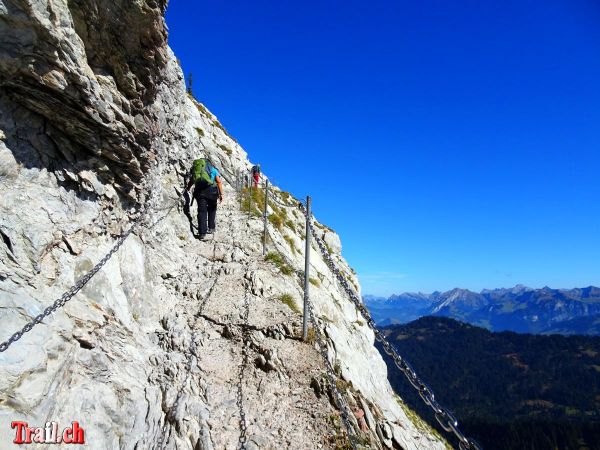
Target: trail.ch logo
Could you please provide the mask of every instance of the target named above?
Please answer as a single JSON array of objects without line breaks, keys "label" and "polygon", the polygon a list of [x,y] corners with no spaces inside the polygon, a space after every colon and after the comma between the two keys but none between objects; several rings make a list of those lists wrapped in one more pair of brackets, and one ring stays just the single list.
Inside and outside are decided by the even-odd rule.
[{"label": "trail.ch logo", "polygon": [[29,444],[33,443],[50,444],[85,444],[84,431],[77,421],[72,422],[72,425],[63,429],[60,433],[58,422],[47,422],[44,427],[30,427],[27,422],[21,421],[12,421],[11,428],[15,429],[16,435],[13,444]]}]

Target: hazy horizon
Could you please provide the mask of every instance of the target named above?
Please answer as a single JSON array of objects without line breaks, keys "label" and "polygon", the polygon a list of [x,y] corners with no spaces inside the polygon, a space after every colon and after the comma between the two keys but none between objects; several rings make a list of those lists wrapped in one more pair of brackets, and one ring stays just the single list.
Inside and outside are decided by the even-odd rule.
[{"label": "hazy horizon", "polygon": [[418,291],[404,291],[396,292],[386,295],[380,295],[362,291],[361,296],[368,296],[388,298],[394,295],[413,294],[431,295],[434,292],[448,292],[457,289],[466,290],[477,293],[480,293],[485,290],[494,290],[507,289],[509,290],[517,287],[522,286],[528,289],[538,290],[547,287],[554,290],[563,290],[582,289],[590,287],[599,287],[593,284],[584,286],[564,287],[555,287],[548,285],[543,285],[538,287],[525,285],[517,283],[519,284],[510,286],[478,289],[478,290],[461,287],[455,287],[448,289],[441,289],[428,292]]}]

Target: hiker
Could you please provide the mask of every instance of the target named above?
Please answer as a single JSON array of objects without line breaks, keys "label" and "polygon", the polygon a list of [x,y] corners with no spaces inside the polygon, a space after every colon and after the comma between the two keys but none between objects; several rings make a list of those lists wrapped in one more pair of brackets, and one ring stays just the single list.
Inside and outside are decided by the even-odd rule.
[{"label": "hiker", "polygon": [[198,215],[199,239],[204,239],[206,235],[214,233],[216,225],[216,220],[217,198],[221,203],[223,200],[223,190],[218,170],[213,166],[207,158],[202,158],[194,160],[190,174],[190,179],[186,187],[186,192],[194,185],[193,199],[197,201],[198,207]]},{"label": "hiker", "polygon": [[254,187],[257,188],[259,183],[261,170],[260,169],[260,164],[256,165],[254,165],[251,170],[252,175],[254,180]]}]

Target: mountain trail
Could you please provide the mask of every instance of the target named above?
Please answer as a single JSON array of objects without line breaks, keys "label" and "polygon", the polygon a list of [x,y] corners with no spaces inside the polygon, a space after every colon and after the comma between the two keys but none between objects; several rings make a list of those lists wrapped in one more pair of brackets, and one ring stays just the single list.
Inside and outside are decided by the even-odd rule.
[{"label": "mountain trail", "polygon": [[[252,164],[245,150],[231,137],[216,116],[186,91],[182,69],[168,45],[168,33],[164,18],[167,2],[32,0],[0,1],[0,25],[9,45],[0,48],[0,341],[4,342],[57,302],[57,310],[37,322],[0,354],[0,425],[22,420],[36,428],[54,420],[62,429],[77,420],[85,431],[86,446],[96,449],[288,449],[348,448],[345,428],[333,398],[336,389],[350,409],[360,409],[367,421],[360,426],[348,410],[361,449],[447,449],[447,443],[413,414],[391,390],[384,361],[374,346],[374,334],[348,296],[347,285],[359,296],[360,288],[356,275],[342,256],[341,238],[331,229],[314,220],[315,235],[323,242],[345,282],[332,273],[319,248],[311,241],[310,300],[324,346],[317,352],[312,332],[307,343],[301,341],[305,218],[290,195],[271,183],[274,200],[268,204],[268,259],[262,255],[262,211],[248,210],[233,188],[237,179],[248,174]],[[216,233],[202,242],[194,238],[182,207],[181,190],[194,158],[208,157],[225,180],[225,200],[218,208]],[[0,448],[14,448],[15,430],[0,426]],[[149,211],[118,249],[114,246],[137,221],[140,206],[152,204]],[[334,389],[325,376],[327,366],[334,367]],[[46,448],[46,444],[32,443],[30,448]],[[88,278],[81,290],[72,288]]]},{"label": "mountain trail", "polygon": [[[161,341],[165,343],[163,359],[169,361],[173,349],[180,354],[176,363],[178,377],[170,377],[167,370],[164,375],[175,387],[165,393],[166,399],[179,396],[178,409],[167,426],[166,448],[179,445],[179,435],[197,434],[192,440],[204,439],[213,448],[236,448],[240,434],[240,412],[235,398],[239,382],[237,373],[246,349],[250,361],[242,377],[243,401],[248,430],[248,448],[319,448],[330,427],[327,420],[335,412],[324,398],[318,399],[310,386],[311,378],[320,376],[322,369],[317,351],[301,341],[300,316],[274,297],[266,299],[251,292],[257,288],[253,280],[264,274],[275,275],[273,266],[265,262],[262,253],[251,255],[235,251],[247,245],[260,250],[262,244],[253,224],[261,220],[254,218],[248,220],[245,213],[240,212],[237,197],[232,189],[227,189],[225,202],[218,208],[218,227],[213,239],[188,242],[184,248],[196,264],[185,273],[192,283],[202,286],[195,292],[201,306],[194,308],[194,301],[182,301],[165,320],[174,326],[167,326]],[[244,299],[240,292],[248,297],[249,309],[248,323],[249,339],[247,343],[243,339],[244,322],[243,317]],[[184,393],[189,390],[202,393],[204,417],[190,395]],[[186,359],[180,356],[192,353],[191,376],[186,372]],[[296,428],[290,430],[289,423],[292,418]],[[200,267],[210,267],[205,276]],[[182,345],[167,345],[175,340]],[[163,362],[162,367],[171,367],[168,362]],[[223,257],[237,253],[236,258]]]}]

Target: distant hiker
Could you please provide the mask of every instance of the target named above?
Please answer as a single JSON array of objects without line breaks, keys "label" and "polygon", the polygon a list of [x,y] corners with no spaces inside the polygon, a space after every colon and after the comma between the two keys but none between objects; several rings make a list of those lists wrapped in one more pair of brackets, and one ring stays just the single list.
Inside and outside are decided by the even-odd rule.
[{"label": "distant hiker", "polygon": [[216,225],[217,198],[221,203],[223,200],[223,190],[218,170],[205,158],[194,160],[192,166],[190,174],[190,179],[186,187],[186,192],[194,185],[193,199],[197,201],[198,207],[198,215],[199,239],[204,239],[207,234],[214,233]]},{"label": "distant hiker", "polygon": [[251,171],[254,181],[254,186],[255,188],[259,186],[258,185],[260,178],[261,171],[260,166],[260,164],[257,164],[252,167]]}]

